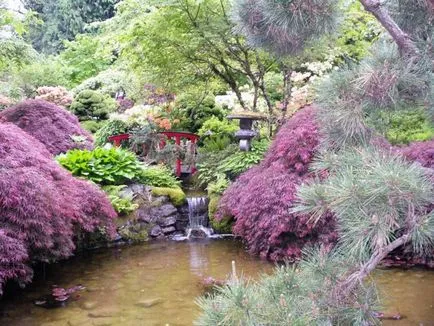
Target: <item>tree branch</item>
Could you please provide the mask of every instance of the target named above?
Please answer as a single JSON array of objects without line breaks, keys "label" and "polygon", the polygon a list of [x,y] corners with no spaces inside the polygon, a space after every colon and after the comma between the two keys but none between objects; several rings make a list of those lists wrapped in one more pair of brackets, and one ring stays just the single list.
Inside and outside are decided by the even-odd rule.
[{"label": "tree branch", "polygon": [[381,3],[380,0],[360,0],[366,11],[367,11],[374,15],[377,19],[389,33],[392,37],[398,46],[402,55],[405,55],[411,57],[418,56],[419,52],[416,46],[407,34],[403,32],[396,22],[393,19],[388,12]]}]

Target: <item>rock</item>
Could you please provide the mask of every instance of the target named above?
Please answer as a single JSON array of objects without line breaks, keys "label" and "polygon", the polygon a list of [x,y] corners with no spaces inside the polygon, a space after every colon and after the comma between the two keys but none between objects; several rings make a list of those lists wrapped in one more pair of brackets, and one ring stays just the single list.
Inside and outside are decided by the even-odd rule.
[{"label": "rock", "polygon": [[186,233],[185,232],[188,226],[188,220],[186,221],[177,220],[175,226],[176,230],[179,231]]},{"label": "rock", "polygon": [[154,208],[151,210],[151,214],[158,217],[158,218],[163,217],[167,217],[171,216],[176,215],[178,211],[176,207],[174,205],[170,204],[165,204],[160,207],[156,208]]},{"label": "rock", "polygon": [[141,207],[137,210],[137,214],[138,220],[148,223],[153,223],[155,222],[155,218],[153,217],[149,208],[150,207]]},{"label": "rock", "polygon": [[81,302],[80,307],[85,310],[91,310],[97,307],[98,303],[99,302],[91,301],[83,301],[85,302]]},{"label": "rock", "polygon": [[139,307],[148,308],[159,304],[162,303],[162,299],[160,298],[156,298],[154,299],[142,300],[136,303],[135,305]]},{"label": "rock", "polygon": [[151,229],[151,230],[149,234],[151,235],[149,236],[156,237],[160,236],[163,232],[161,227],[157,225],[155,226]]},{"label": "rock", "polygon": [[165,234],[169,234],[175,232],[176,230],[177,229],[173,226],[165,228],[162,228],[162,232]]},{"label": "rock", "polygon": [[88,313],[88,316],[92,318],[105,318],[112,317],[114,316],[114,312],[109,310],[101,310],[103,309],[96,311]]},{"label": "rock", "polygon": [[177,218],[174,216],[170,216],[165,218],[160,218],[158,221],[158,223],[162,228],[172,226],[176,224]]},{"label": "rock", "polygon": [[159,207],[169,202],[169,197],[167,196],[161,196],[157,197],[154,197],[151,204],[152,207]]},{"label": "rock", "polygon": [[203,238],[207,238],[208,236],[204,230],[200,229],[193,229],[192,231],[191,229],[190,237],[193,238],[201,239]]}]

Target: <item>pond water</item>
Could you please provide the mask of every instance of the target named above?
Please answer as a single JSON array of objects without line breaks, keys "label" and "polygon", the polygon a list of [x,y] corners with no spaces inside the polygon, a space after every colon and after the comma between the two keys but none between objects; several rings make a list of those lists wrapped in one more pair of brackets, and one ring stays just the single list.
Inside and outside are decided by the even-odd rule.
[{"label": "pond water", "polygon": [[[90,253],[50,267],[46,271],[46,280],[36,280],[30,287],[0,302],[0,325],[38,326],[113,325],[131,326],[142,325],[147,326],[168,325],[172,326],[191,325],[200,311],[193,300],[201,293],[200,280],[204,277],[224,278],[231,272],[231,261],[235,260],[238,271],[254,278],[263,273],[272,272],[272,265],[252,257],[245,253],[241,245],[232,239],[195,242],[171,242],[149,243],[136,246],[107,249]],[[434,325],[434,272],[421,270],[380,270],[375,275],[381,290],[386,293],[387,311],[398,312],[407,317],[403,320],[384,323],[388,325]],[[64,287],[70,287],[80,284],[86,285],[86,290],[80,292],[81,297],[76,301],[71,302],[64,308],[46,309],[32,305],[33,300],[48,292],[49,287],[54,284]]]}]

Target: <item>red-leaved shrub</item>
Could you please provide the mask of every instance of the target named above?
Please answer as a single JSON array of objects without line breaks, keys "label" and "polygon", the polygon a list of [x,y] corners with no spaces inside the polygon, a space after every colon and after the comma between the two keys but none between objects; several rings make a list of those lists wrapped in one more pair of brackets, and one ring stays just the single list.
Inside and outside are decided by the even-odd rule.
[{"label": "red-leaved shrub", "polygon": [[306,107],[294,115],[281,129],[262,162],[257,166],[250,169],[239,177],[225,192],[220,203],[218,216],[232,215],[236,221],[233,229],[234,233],[244,239],[251,253],[276,261],[284,259],[292,260],[299,257],[303,246],[312,243],[334,244],[337,239],[334,220],[332,215],[327,215],[316,224],[310,221],[310,216],[290,213],[290,209],[295,201],[297,186],[313,177],[308,170],[319,142],[319,134],[317,125],[315,121],[315,107]]},{"label": "red-leaved shrub", "polygon": [[416,161],[420,163],[423,167],[434,169],[434,140],[429,140],[431,141],[417,142],[411,143],[410,145],[400,148],[400,152],[407,158],[412,161]]},{"label": "red-leaved shrub", "polygon": [[[71,113],[51,103],[41,100],[27,100],[0,112],[0,116],[6,120],[13,123],[43,143],[53,155],[59,154],[75,148],[84,149],[92,149],[93,145],[92,136],[80,126],[78,119]],[[76,140],[76,136],[81,136],[82,139]]]},{"label": "red-leaved shrub", "polygon": [[113,220],[116,214],[104,193],[95,185],[87,181],[76,179],[53,160],[52,156],[42,143],[13,124],[1,122],[0,117],[0,293],[2,284],[9,279],[15,279],[20,282],[28,282],[31,276],[31,270],[24,265],[34,261],[43,261],[48,262],[68,257],[72,255],[75,248],[73,238],[80,232],[90,232],[95,231],[97,227],[105,228],[109,236],[114,235],[115,228]]}]

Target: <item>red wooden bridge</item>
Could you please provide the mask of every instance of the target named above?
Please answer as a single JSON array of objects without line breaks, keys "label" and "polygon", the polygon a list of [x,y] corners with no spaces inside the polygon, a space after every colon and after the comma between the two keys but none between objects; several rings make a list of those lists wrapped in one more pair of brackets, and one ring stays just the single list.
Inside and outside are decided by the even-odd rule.
[{"label": "red wooden bridge", "polygon": [[[167,131],[158,133],[167,137],[167,140],[175,140],[175,145],[181,146],[184,141],[190,141],[191,151],[195,156],[197,143],[200,137],[197,135],[192,133],[184,132]],[[121,134],[119,135],[115,135],[108,138],[109,142],[113,142],[114,146],[119,147],[123,144],[122,143],[130,139],[130,134]],[[178,177],[180,177],[183,171],[183,161],[180,159],[176,159],[175,172]],[[189,171],[185,171],[193,174],[196,172],[196,168],[194,162],[190,167]],[[160,144],[160,148],[164,148],[166,145],[166,140],[162,140]]]}]

